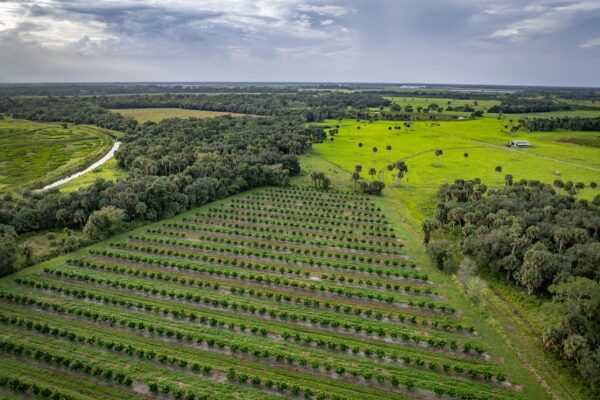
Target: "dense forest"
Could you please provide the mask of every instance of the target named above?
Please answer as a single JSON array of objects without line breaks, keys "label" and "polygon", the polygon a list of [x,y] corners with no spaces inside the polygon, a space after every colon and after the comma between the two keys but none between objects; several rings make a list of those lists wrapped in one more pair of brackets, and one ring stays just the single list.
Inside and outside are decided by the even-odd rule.
[{"label": "dense forest", "polygon": [[544,337],[545,346],[560,356],[573,362],[574,367],[594,389],[600,390],[600,314],[600,195],[592,202],[557,193],[553,186],[534,181],[521,181],[513,183],[511,179],[506,179],[506,188],[487,191],[486,186],[477,180],[470,181],[458,180],[454,183],[441,186],[439,193],[440,201],[433,220],[425,220],[423,227],[430,255],[439,268],[455,272],[461,259],[468,258],[481,268],[500,275],[526,289],[529,294],[553,295],[553,301],[546,306],[556,321],[547,327]]},{"label": "dense forest", "polygon": [[299,173],[299,165],[295,155],[307,151],[312,141],[324,139],[323,130],[305,129],[298,120],[286,119],[221,117],[213,119],[171,119],[157,123],[147,123],[130,131],[116,155],[119,165],[130,171],[127,178],[116,182],[98,181],[90,187],[71,193],[61,193],[56,190],[45,192],[26,192],[17,197],[7,194],[0,201],[0,224],[12,225],[18,233],[58,227],[82,227],[94,211],[107,206],[113,206],[123,210],[126,219],[154,220],[171,217],[183,211],[252,187],[285,184],[289,176]]},{"label": "dense forest", "polygon": [[103,128],[119,131],[125,133],[130,132],[136,129],[138,125],[136,121],[132,119],[127,119],[117,113],[113,113],[105,109],[92,100],[92,98],[66,97],[41,97],[37,98],[14,98],[0,99],[0,113],[6,114],[18,119],[23,119],[44,122],[63,122],[85,124],[93,124]]},{"label": "dense forest", "polygon": [[562,129],[576,131],[600,131],[600,118],[590,118],[568,117],[561,117],[557,118],[537,118],[524,120],[523,123],[526,128],[532,131],[552,131],[558,129]]},{"label": "dense forest", "polygon": [[164,107],[237,113],[267,116],[294,117],[302,118],[306,122],[320,121],[326,118],[366,118],[369,114],[369,107],[385,107],[390,105],[391,101],[378,95],[368,94],[333,93],[322,94],[318,93],[300,93],[296,94],[235,94],[193,95],[177,94],[116,96],[13,98],[0,99],[0,113],[6,113],[18,118],[40,121],[57,121],[87,123],[93,123],[106,128],[126,131],[130,122],[118,117],[105,109],[138,108],[160,108]]},{"label": "dense forest", "polygon": [[519,113],[523,113],[544,112],[569,110],[573,108],[568,104],[557,102],[551,99],[545,98],[530,98],[513,95],[503,99],[499,105],[493,106],[487,111],[491,113],[504,113],[508,114]]}]

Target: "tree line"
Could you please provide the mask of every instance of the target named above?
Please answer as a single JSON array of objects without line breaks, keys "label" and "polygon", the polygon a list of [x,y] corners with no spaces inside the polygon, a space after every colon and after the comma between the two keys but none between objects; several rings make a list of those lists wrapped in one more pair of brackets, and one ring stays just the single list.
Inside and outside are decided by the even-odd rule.
[{"label": "tree line", "polygon": [[563,117],[556,118],[538,118],[523,120],[523,124],[528,130],[541,132],[552,131],[560,129],[575,131],[600,131],[600,118]]},{"label": "tree line", "polygon": [[500,275],[526,289],[529,294],[551,295],[553,300],[544,306],[555,322],[549,323],[543,335],[544,345],[559,356],[572,362],[573,366],[594,390],[600,391],[600,310],[600,194],[592,202],[557,193],[553,186],[534,181],[505,179],[506,186],[498,190],[488,190],[484,184],[477,180],[458,180],[451,184],[441,185],[439,192],[440,201],[433,218],[423,221],[424,236],[432,260],[441,269],[455,272],[460,261],[468,258],[479,267]]},{"label": "tree line", "polygon": [[504,113],[506,114],[521,113],[545,112],[571,110],[572,106],[568,104],[557,102],[552,99],[546,98],[534,98],[524,97],[516,95],[512,95],[503,99],[499,105],[493,105],[487,112],[494,113]]}]

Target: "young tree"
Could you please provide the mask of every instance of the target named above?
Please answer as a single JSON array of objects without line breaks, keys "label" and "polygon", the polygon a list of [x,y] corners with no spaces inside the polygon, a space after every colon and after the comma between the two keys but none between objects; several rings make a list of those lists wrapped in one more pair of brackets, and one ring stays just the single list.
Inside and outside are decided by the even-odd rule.
[{"label": "young tree", "polygon": [[92,213],[89,218],[83,230],[92,240],[100,240],[105,239],[120,231],[123,227],[123,223],[125,215],[124,210],[111,206],[106,206],[99,210]]}]

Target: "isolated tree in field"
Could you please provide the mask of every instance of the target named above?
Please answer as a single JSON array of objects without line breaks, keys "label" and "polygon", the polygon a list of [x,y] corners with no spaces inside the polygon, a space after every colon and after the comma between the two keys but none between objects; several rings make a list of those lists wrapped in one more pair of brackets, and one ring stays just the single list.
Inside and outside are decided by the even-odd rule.
[{"label": "isolated tree in field", "polygon": [[363,147],[363,143],[361,142],[359,142],[358,145],[359,148],[362,148]]},{"label": "isolated tree in field", "polygon": [[[392,150],[392,146],[391,145],[387,145],[386,148],[386,150],[391,151]],[[390,128],[391,130],[391,127]]]},{"label": "isolated tree in field", "polygon": [[0,224],[0,276],[6,275],[13,272],[17,254],[17,235],[15,229],[9,225]]},{"label": "isolated tree in field", "polygon": [[463,154],[464,160],[465,158],[465,163],[467,162],[469,155],[470,154],[466,152]]},{"label": "isolated tree in field", "polygon": [[439,159],[442,154],[443,156],[443,150],[439,149],[437,149],[436,151],[435,149],[436,162],[436,166],[439,166],[440,164]]},{"label": "isolated tree in field", "polygon": [[597,183],[594,181],[593,180],[590,184],[590,186],[592,189],[596,189],[597,187]]},{"label": "isolated tree in field", "polygon": [[92,239],[99,240],[105,239],[120,231],[123,227],[123,223],[125,215],[124,210],[113,206],[106,206],[99,210],[92,213],[82,231]]},{"label": "isolated tree in field", "polygon": [[497,171],[497,176],[496,183],[498,183],[499,177],[502,171],[502,166],[496,166],[495,169],[496,173]]},{"label": "isolated tree in field", "polygon": [[373,147],[372,149],[373,153],[377,153],[378,150],[377,147]]},{"label": "isolated tree in field", "polygon": [[577,182],[575,186],[578,190],[581,190],[585,188],[585,183],[581,182]]},{"label": "isolated tree in field", "polygon": [[408,168],[405,162],[403,161],[398,161],[394,165],[398,172],[397,175],[399,181],[398,184],[400,185],[402,179],[408,171]]},{"label": "isolated tree in field", "polygon": [[369,174],[371,177],[373,179],[377,172],[375,168],[371,167],[369,170]]},{"label": "isolated tree in field", "polygon": [[355,166],[354,171],[360,174],[362,171],[362,165],[358,164],[356,165]]},{"label": "isolated tree in field", "polygon": [[506,187],[507,186],[512,186],[513,184],[513,176],[510,174],[506,174],[504,178]]}]

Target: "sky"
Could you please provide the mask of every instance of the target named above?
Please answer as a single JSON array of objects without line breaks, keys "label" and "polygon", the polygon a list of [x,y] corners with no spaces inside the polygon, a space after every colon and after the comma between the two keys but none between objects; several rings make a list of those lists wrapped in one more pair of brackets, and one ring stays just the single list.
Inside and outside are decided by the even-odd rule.
[{"label": "sky", "polygon": [[444,83],[572,86],[600,86],[600,0],[329,0],[312,1],[306,0],[39,0],[0,0],[0,82],[237,81]]}]

